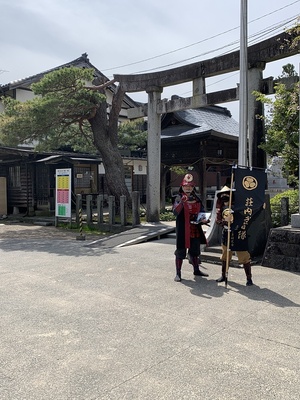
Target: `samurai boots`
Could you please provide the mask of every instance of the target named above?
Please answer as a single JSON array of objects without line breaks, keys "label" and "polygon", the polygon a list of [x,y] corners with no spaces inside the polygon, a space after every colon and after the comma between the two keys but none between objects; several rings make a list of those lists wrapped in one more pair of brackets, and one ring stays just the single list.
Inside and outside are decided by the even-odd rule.
[{"label": "samurai boots", "polygon": [[220,283],[225,281],[226,271],[226,261],[222,261],[222,273],[221,277],[216,280],[216,282]]},{"label": "samurai boots", "polygon": [[246,282],[246,286],[252,286],[253,284],[251,270],[251,263],[249,262],[243,265],[247,280]]},{"label": "samurai boots", "polygon": [[209,275],[201,271],[200,272],[199,265],[199,261],[198,256],[191,256],[191,262],[193,266],[194,270],[194,275],[197,276],[208,277]]},{"label": "samurai boots", "polygon": [[198,270],[194,270],[194,275],[197,276],[207,277],[209,276],[208,274],[201,271],[200,270],[199,268]]},{"label": "samurai boots", "polygon": [[[193,262],[192,257],[188,251],[187,256],[187,257],[189,264],[193,265]],[[198,264],[201,264],[201,258],[200,256],[196,257],[198,258]]]},{"label": "samurai boots", "polygon": [[176,275],[174,279],[174,281],[179,282],[181,282],[181,269],[183,261],[183,260],[176,257],[175,261],[176,269]]}]

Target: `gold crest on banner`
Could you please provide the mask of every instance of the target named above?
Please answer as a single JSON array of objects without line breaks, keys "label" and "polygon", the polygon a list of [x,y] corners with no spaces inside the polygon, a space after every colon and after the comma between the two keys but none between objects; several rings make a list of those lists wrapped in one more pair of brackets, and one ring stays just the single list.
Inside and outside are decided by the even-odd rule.
[{"label": "gold crest on banner", "polygon": [[253,190],[257,188],[258,186],[258,182],[256,178],[252,176],[245,176],[242,181],[242,185],[244,189],[249,190]]}]

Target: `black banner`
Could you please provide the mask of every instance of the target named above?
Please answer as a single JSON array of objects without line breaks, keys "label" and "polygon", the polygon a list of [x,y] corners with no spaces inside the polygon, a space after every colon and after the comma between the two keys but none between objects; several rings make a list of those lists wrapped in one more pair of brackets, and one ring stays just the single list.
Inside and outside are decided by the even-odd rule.
[{"label": "black banner", "polygon": [[232,205],[233,212],[233,222],[230,229],[234,232],[232,239],[234,243],[233,247],[237,250],[247,248],[247,230],[252,219],[263,207],[265,200],[265,194],[267,174],[265,170],[261,169],[246,167],[238,167],[233,168],[234,180],[234,201]]}]

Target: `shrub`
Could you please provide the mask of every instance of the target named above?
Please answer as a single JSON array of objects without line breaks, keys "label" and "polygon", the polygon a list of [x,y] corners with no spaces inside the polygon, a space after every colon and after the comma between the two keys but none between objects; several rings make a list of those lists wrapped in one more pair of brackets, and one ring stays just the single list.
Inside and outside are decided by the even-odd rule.
[{"label": "shrub", "polygon": [[270,200],[271,214],[272,222],[274,227],[277,227],[281,225],[281,199],[285,197],[287,197],[289,202],[289,223],[291,219],[291,214],[294,214],[299,212],[299,191],[297,190],[288,190],[286,191],[281,193],[275,196]]},{"label": "shrub", "polygon": [[172,210],[165,209],[160,212],[160,221],[172,221],[176,220],[176,219],[175,215],[174,215]]}]

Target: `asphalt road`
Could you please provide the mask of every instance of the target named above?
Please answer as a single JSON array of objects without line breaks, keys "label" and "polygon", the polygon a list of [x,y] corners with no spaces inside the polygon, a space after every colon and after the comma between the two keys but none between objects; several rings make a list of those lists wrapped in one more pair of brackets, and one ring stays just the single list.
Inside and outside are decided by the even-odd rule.
[{"label": "asphalt road", "polygon": [[244,272],[240,269],[230,269],[228,288],[214,281],[220,274],[220,265],[204,264],[208,278],[194,277],[187,261],[183,265],[183,279],[181,283],[174,282],[174,239],[163,239],[121,248],[102,248],[101,244],[89,246],[90,239],[81,241],[52,227],[13,227],[0,225],[0,335],[0,400],[34,400],[169,399],[240,400],[267,399],[298,400],[300,389],[300,308],[300,274],[257,266],[253,267],[254,286],[246,288]]}]

